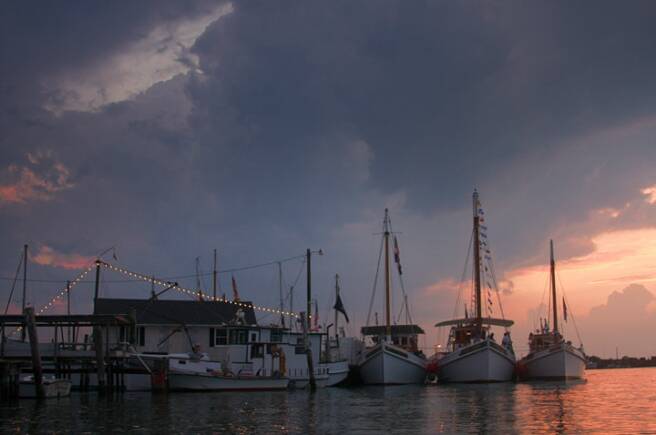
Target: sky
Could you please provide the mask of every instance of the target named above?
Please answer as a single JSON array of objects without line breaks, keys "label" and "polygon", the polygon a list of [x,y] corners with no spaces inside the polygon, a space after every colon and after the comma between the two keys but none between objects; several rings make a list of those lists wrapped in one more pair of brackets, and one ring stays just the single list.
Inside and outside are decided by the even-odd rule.
[{"label": "sky", "polygon": [[[305,295],[304,252],[308,248],[325,252],[312,258],[312,282],[321,321],[332,320],[335,273],[340,275],[342,298],[350,318],[346,331],[355,335],[366,321],[376,270],[384,209],[388,207],[398,240],[412,318],[428,332],[422,342],[429,353],[446,334],[432,325],[461,313],[468,286],[461,284],[471,230],[471,194],[479,190],[505,318],[514,319],[513,337],[519,353],[526,352],[528,334],[545,314],[549,239],[555,242],[560,291],[565,294],[569,316],[565,332],[576,344],[581,339],[588,354],[656,356],[656,172],[656,29],[656,4],[650,1],[614,2],[603,1],[465,2],[417,1],[163,1],[153,2],[3,2],[0,11],[0,295],[5,307],[24,243],[29,245],[27,303],[40,309],[105,250],[106,261],[149,276],[174,277],[184,286],[195,289],[196,257],[202,274],[201,287],[210,290],[213,248],[218,250],[220,292],[229,293],[233,275],[241,297],[264,307],[279,307],[278,260],[292,258],[282,263],[285,308],[294,282],[294,311],[301,310]],[[102,271],[101,297],[148,297],[150,285],[126,281],[122,275]],[[90,313],[93,293],[92,273],[74,288],[73,311]],[[20,312],[22,283],[18,281],[8,312]],[[378,288],[372,310],[383,319],[382,289]],[[395,276],[393,303],[396,318],[402,301]],[[261,323],[277,322],[276,314],[260,313]],[[64,312],[61,298],[47,312]],[[263,267],[229,271],[267,262]]]}]

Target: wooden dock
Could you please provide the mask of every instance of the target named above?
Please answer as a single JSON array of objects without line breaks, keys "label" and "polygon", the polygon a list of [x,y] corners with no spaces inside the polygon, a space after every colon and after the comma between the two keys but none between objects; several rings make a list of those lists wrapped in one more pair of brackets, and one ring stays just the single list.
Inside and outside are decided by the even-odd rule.
[{"label": "wooden dock", "polygon": [[[135,327],[134,315],[51,315],[35,316],[33,308],[27,307],[22,315],[8,315],[0,316],[0,328],[2,332],[0,344],[0,395],[3,399],[17,396],[20,373],[33,373],[39,392],[43,374],[52,374],[56,377],[71,379],[73,375],[79,375],[79,389],[88,390],[90,385],[89,379],[92,375],[96,376],[98,392],[121,391],[125,384],[124,376],[127,370],[125,364],[127,357],[123,352],[110,350],[107,341],[109,326]],[[37,328],[54,328],[53,340],[49,343],[39,343]],[[21,328],[21,336],[29,335],[29,341],[9,340],[4,333],[9,329]],[[76,338],[80,332],[86,330],[92,332],[84,335],[84,342],[77,342]],[[63,336],[66,328],[68,337]]]}]

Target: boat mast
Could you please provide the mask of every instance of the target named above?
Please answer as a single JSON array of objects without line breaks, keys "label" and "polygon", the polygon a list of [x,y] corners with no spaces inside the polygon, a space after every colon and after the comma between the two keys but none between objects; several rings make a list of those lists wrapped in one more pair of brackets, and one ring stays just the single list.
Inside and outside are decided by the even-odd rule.
[{"label": "boat mast", "polygon": [[557,304],[556,293],[555,270],[555,262],[554,255],[553,240],[550,240],[550,266],[551,286],[553,306],[553,332],[554,334],[558,333],[558,327]]},{"label": "boat mast", "polygon": [[473,241],[474,245],[474,272],[476,304],[476,324],[480,334],[482,327],[482,314],[481,291],[480,260],[480,238],[479,233],[480,229],[479,214],[479,198],[477,190],[474,190],[473,197],[473,217],[474,239]]},{"label": "boat mast", "polygon": [[389,340],[391,336],[390,304],[390,281],[389,258],[389,221],[388,208],[385,209],[384,228],[385,262],[385,278],[386,300],[386,334]]},{"label": "boat mast", "polygon": [[335,276],[335,291],[336,295],[335,300],[334,318],[335,336],[336,343],[337,343],[339,339],[338,326],[338,317],[337,302],[339,299],[340,292],[339,281],[339,276],[337,273]]}]

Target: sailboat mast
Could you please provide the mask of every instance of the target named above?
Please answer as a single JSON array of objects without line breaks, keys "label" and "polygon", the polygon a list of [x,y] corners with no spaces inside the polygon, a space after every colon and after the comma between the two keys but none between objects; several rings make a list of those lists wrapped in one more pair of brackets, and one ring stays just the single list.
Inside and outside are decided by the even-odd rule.
[{"label": "sailboat mast", "polygon": [[389,258],[389,222],[388,209],[385,209],[384,229],[385,261],[385,278],[386,300],[386,333],[387,337],[391,337],[390,302],[390,281]]},{"label": "sailboat mast", "polygon": [[480,220],[478,211],[479,207],[478,192],[475,190],[473,194],[473,218],[474,240],[473,239],[474,247],[474,275],[475,285],[476,307],[476,317],[478,328],[482,328],[482,314],[481,291],[480,259]]},{"label": "sailboat mast", "polygon": [[553,332],[558,334],[558,324],[556,290],[555,273],[555,260],[554,255],[553,240],[550,240],[550,262],[551,284],[552,297],[553,305],[552,303],[553,311]]}]

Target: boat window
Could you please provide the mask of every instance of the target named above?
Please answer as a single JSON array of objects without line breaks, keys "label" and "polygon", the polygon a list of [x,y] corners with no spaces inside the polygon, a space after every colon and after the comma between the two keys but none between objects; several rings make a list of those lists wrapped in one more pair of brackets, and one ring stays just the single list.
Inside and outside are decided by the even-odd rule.
[{"label": "boat window", "polygon": [[229,338],[228,343],[231,344],[245,344],[247,343],[248,331],[243,329],[231,329],[229,332]]},{"label": "boat window", "polygon": [[257,335],[254,331],[252,334],[251,332],[251,337],[250,341],[252,342],[256,342],[257,340]]}]

